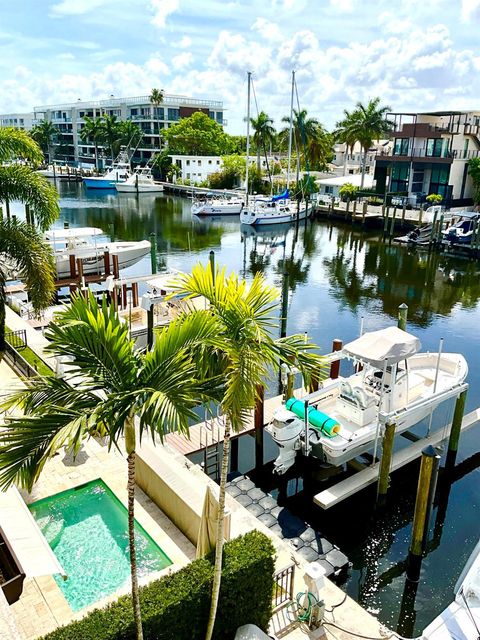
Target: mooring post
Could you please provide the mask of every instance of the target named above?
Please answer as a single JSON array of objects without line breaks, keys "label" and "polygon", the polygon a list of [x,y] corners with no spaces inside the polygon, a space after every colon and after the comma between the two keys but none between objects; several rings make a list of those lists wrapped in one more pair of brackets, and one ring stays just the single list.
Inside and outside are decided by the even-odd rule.
[{"label": "mooring post", "polygon": [[122,305],[123,309],[126,309],[127,307],[127,285],[128,284],[124,283],[122,285]]},{"label": "mooring post", "polygon": [[149,351],[153,348],[154,328],[154,306],[152,303],[147,311],[147,350]]},{"label": "mooring post", "polygon": [[104,263],[105,275],[110,275],[110,254],[108,250],[107,250],[105,251],[104,252]]},{"label": "mooring post", "polygon": [[393,213],[390,230],[389,236],[391,240],[392,236],[393,237],[395,229],[395,224],[397,208],[395,205],[393,209]]},{"label": "mooring post", "polygon": [[288,280],[288,272],[283,272],[282,287],[281,310],[281,338],[286,337],[287,326],[288,304],[289,291]]},{"label": "mooring post", "polygon": [[345,215],[345,219],[349,218],[348,217],[349,211],[350,200],[351,199],[347,198],[346,203]]},{"label": "mooring post", "polygon": [[355,220],[357,207],[357,200],[355,199],[353,204],[352,217],[352,223]]},{"label": "mooring post", "polygon": [[389,208],[387,205],[384,218],[384,227],[383,232],[384,236],[386,236],[388,231],[389,217]]},{"label": "mooring post", "polygon": [[452,468],[455,464],[458,448],[461,430],[461,426],[463,418],[465,407],[467,392],[465,389],[458,397],[456,401],[452,425],[450,431],[446,461],[446,468]]},{"label": "mooring post", "polygon": [[157,272],[157,253],[156,255],[157,247],[156,236],[155,232],[150,234],[151,254],[151,268],[152,274],[156,274]]},{"label": "mooring post", "polygon": [[365,217],[367,212],[368,202],[366,201],[365,200],[363,204],[362,215],[362,225],[366,224],[365,223]]},{"label": "mooring post", "polygon": [[215,286],[215,254],[213,250],[211,250],[209,254],[209,262],[212,275],[212,279]]},{"label": "mooring post", "polygon": [[420,227],[422,223],[423,213],[423,205],[424,204],[420,205],[419,216],[418,223]]},{"label": "mooring post", "polygon": [[440,458],[436,450],[430,445],[422,450],[422,455],[415,507],[410,546],[407,567],[407,576],[410,580],[415,582],[419,580],[424,543],[428,509],[431,492],[431,484],[434,479],[434,468]]},{"label": "mooring post", "polygon": [[405,222],[406,208],[406,204],[403,204],[401,220],[402,226],[403,226]]},{"label": "mooring post", "polygon": [[76,261],[76,267],[79,279],[81,279],[83,276],[83,263],[81,258],[77,258]]},{"label": "mooring post", "polygon": [[76,276],[76,259],[75,255],[71,254],[69,256],[70,273],[70,277],[75,278]]},{"label": "mooring post", "polygon": [[383,438],[382,453],[380,464],[378,480],[377,503],[380,506],[385,505],[389,484],[391,463],[393,451],[393,446],[396,426],[394,422],[385,424],[385,433]]},{"label": "mooring post", "polygon": [[113,254],[112,256],[113,274],[115,279],[119,279],[119,259],[117,254]]},{"label": "mooring post", "polygon": [[397,324],[398,328],[406,332],[407,322],[408,310],[408,306],[404,303],[403,303],[399,305],[398,310],[398,320]]},{"label": "mooring post", "polygon": [[138,282],[132,282],[131,288],[132,296],[132,304],[134,308],[138,307],[139,303],[138,284]]},{"label": "mooring post", "polygon": [[[331,363],[330,370],[330,377],[332,380],[338,378],[340,370],[340,360]],[[332,345],[332,352],[336,352],[341,350],[343,346],[342,340],[338,339],[334,339]]]},{"label": "mooring post", "polygon": [[285,401],[294,396],[294,373],[293,373],[289,370],[287,374],[287,382],[285,390]]},{"label": "mooring post", "polygon": [[264,438],[263,429],[264,431],[264,389],[263,385],[257,385],[256,392],[256,401],[254,413],[255,446],[255,468],[258,469],[263,466]]}]

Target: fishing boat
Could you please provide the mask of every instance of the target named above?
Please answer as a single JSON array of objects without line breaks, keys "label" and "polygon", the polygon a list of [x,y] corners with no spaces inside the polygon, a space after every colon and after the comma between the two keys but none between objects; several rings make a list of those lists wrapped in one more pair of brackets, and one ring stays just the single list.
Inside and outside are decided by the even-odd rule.
[{"label": "fishing boat", "polygon": [[123,241],[111,242],[106,238],[102,229],[93,227],[81,227],[83,228],[57,229],[48,231],[45,235],[47,242],[52,246],[57,272],[57,277],[61,279],[71,276],[71,257],[82,260],[82,270],[84,275],[102,273],[105,267],[105,252],[109,252],[110,256],[118,256],[119,269],[127,268],[135,264],[151,251],[151,246],[149,240],[137,241]]},{"label": "fishing boat", "polygon": [[297,202],[290,199],[288,188],[283,193],[267,198],[258,198],[246,209],[240,215],[240,223],[254,226],[291,223],[297,220],[305,219],[307,212],[306,204],[301,202],[299,207]]},{"label": "fishing boat", "polygon": [[422,640],[478,640],[480,636],[480,540],[471,555],[454,588],[455,600],[423,631]]},{"label": "fishing boat", "polygon": [[298,450],[321,461],[337,467],[372,449],[375,461],[378,441],[385,424],[395,422],[397,435],[423,420],[442,402],[459,394],[465,387],[464,383],[468,370],[466,359],[459,353],[443,353],[443,342],[438,353],[420,353],[420,341],[414,336],[395,327],[367,333],[344,347],[338,359],[351,359],[356,365],[353,375],[326,381],[320,390],[299,399],[289,398],[284,406],[276,411],[268,429],[281,450],[273,466],[277,474],[283,474],[293,465]]},{"label": "fishing boat", "polygon": [[478,212],[464,211],[459,214],[455,214],[459,216],[459,220],[448,228],[442,231],[444,241],[451,244],[460,244],[467,245],[471,243],[474,233],[479,225],[480,215]]},{"label": "fishing boat", "polygon": [[235,197],[227,197],[226,195],[206,194],[199,194],[192,203],[191,210],[191,214],[198,216],[209,216],[236,215],[240,214],[244,206],[244,202],[243,198]]},{"label": "fishing boat", "polygon": [[148,166],[138,168],[123,182],[116,182],[114,186],[117,192],[126,193],[154,193],[163,191],[163,185],[154,181],[151,168]]},{"label": "fishing boat", "polygon": [[87,188],[106,189],[113,189],[117,183],[125,182],[132,174],[131,171],[129,159],[126,151],[121,151],[117,158],[102,176],[86,177],[83,178],[83,182]]}]

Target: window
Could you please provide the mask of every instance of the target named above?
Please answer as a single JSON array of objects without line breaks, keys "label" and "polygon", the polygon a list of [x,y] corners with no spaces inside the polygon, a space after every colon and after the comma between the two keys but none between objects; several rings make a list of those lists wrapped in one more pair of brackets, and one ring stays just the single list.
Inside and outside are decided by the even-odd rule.
[{"label": "window", "polygon": [[328,185],[324,187],[325,193],[325,194],[329,195],[333,195],[333,186],[330,186]]},{"label": "window", "polygon": [[208,164],[211,165],[212,164],[212,160],[208,160]]},{"label": "window", "polygon": [[424,171],[424,169],[418,170],[420,169],[414,169],[412,181],[412,187],[411,189],[412,193],[423,193]]},{"label": "window", "polygon": [[391,178],[390,191],[394,193],[403,192],[408,192],[409,168],[409,164],[400,164],[392,166]]},{"label": "window", "polygon": [[407,138],[396,138],[395,140],[394,151],[394,155],[401,155],[403,156],[408,155],[409,143],[409,139]]},{"label": "window", "polygon": [[431,171],[431,177],[430,182],[429,193],[435,193],[447,197],[449,174],[449,166],[434,166]]},{"label": "window", "polygon": [[220,165],[220,160],[217,160],[216,163],[218,165]]},{"label": "window", "polygon": [[132,116],[136,116],[138,113],[138,109],[136,108],[132,108],[130,111],[130,112]]},{"label": "window", "polygon": [[179,113],[179,109],[173,108],[168,108],[168,112],[167,119],[170,121],[175,121],[179,120],[180,116]]},{"label": "window", "polygon": [[186,165],[189,166],[190,166],[190,161],[188,158],[186,161]]},{"label": "window", "polygon": [[201,160],[198,160],[198,166],[201,166]]},{"label": "window", "polygon": [[442,154],[443,140],[442,138],[427,138],[426,153],[426,157],[444,157],[445,154]]},{"label": "window", "polygon": [[155,107],[154,110],[154,117],[156,117],[158,119],[163,120],[164,118],[164,108],[162,107]]}]

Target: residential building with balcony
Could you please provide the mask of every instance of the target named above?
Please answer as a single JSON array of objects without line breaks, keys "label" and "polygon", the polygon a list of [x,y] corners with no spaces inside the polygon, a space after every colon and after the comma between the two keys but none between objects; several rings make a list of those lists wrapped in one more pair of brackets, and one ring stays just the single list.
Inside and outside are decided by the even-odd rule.
[{"label": "residential building with balcony", "polygon": [[11,127],[25,130],[30,131],[33,125],[34,115],[33,111],[29,113],[20,113],[6,114],[0,115],[0,127]]},{"label": "residential building with balcony", "polygon": [[[35,124],[45,120],[53,123],[59,131],[59,139],[54,151],[56,160],[73,164],[93,164],[95,160],[95,150],[93,145],[82,141],[80,136],[85,116],[93,118],[105,115],[116,115],[119,121],[132,120],[143,130],[143,137],[133,157],[134,162],[143,164],[162,148],[161,131],[182,119],[198,111],[203,112],[222,126],[226,124],[222,101],[206,100],[174,95],[165,95],[161,105],[156,106],[151,103],[149,96],[118,98],[111,96],[108,100],[94,101],[78,101],[73,103],[39,106],[34,107],[34,113],[28,114],[0,115],[0,123],[7,122],[4,126],[21,126],[28,130]],[[103,149],[99,148],[102,156]]]},{"label": "residential building with balcony", "polygon": [[374,174],[377,191],[384,192],[405,194],[413,204],[421,204],[427,195],[434,193],[442,195],[447,206],[466,206],[472,204],[472,182],[468,172],[468,162],[471,158],[480,156],[480,112],[452,111],[440,111],[420,113],[393,113],[388,116],[394,123],[392,147],[377,154]]},{"label": "residential building with balcony", "polygon": [[[337,175],[354,175],[362,172],[364,154],[360,143],[356,142],[353,148],[343,143],[335,143],[334,148],[334,156],[331,164],[335,167],[334,172]],[[387,152],[392,143],[388,140],[379,140],[373,144],[367,153],[365,166],[367,174],[373,174],[374,172],[377,155]]]}]

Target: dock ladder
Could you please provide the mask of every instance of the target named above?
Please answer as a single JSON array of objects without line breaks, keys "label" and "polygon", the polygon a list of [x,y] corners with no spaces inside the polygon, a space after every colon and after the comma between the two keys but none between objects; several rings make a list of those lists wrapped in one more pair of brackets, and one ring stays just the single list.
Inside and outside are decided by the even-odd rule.
[{"label": "dock ladder", "polygon": [[224,426],[224,417],[217,413],[216,417],[207,415],[206,411],[204,424],[200,427],[200,446],[203,451],[204,461],[203,459],[202,466],[205,473],[216,482],[220,482],[221,454],[222,450],[221,443],[221,431]]}]

